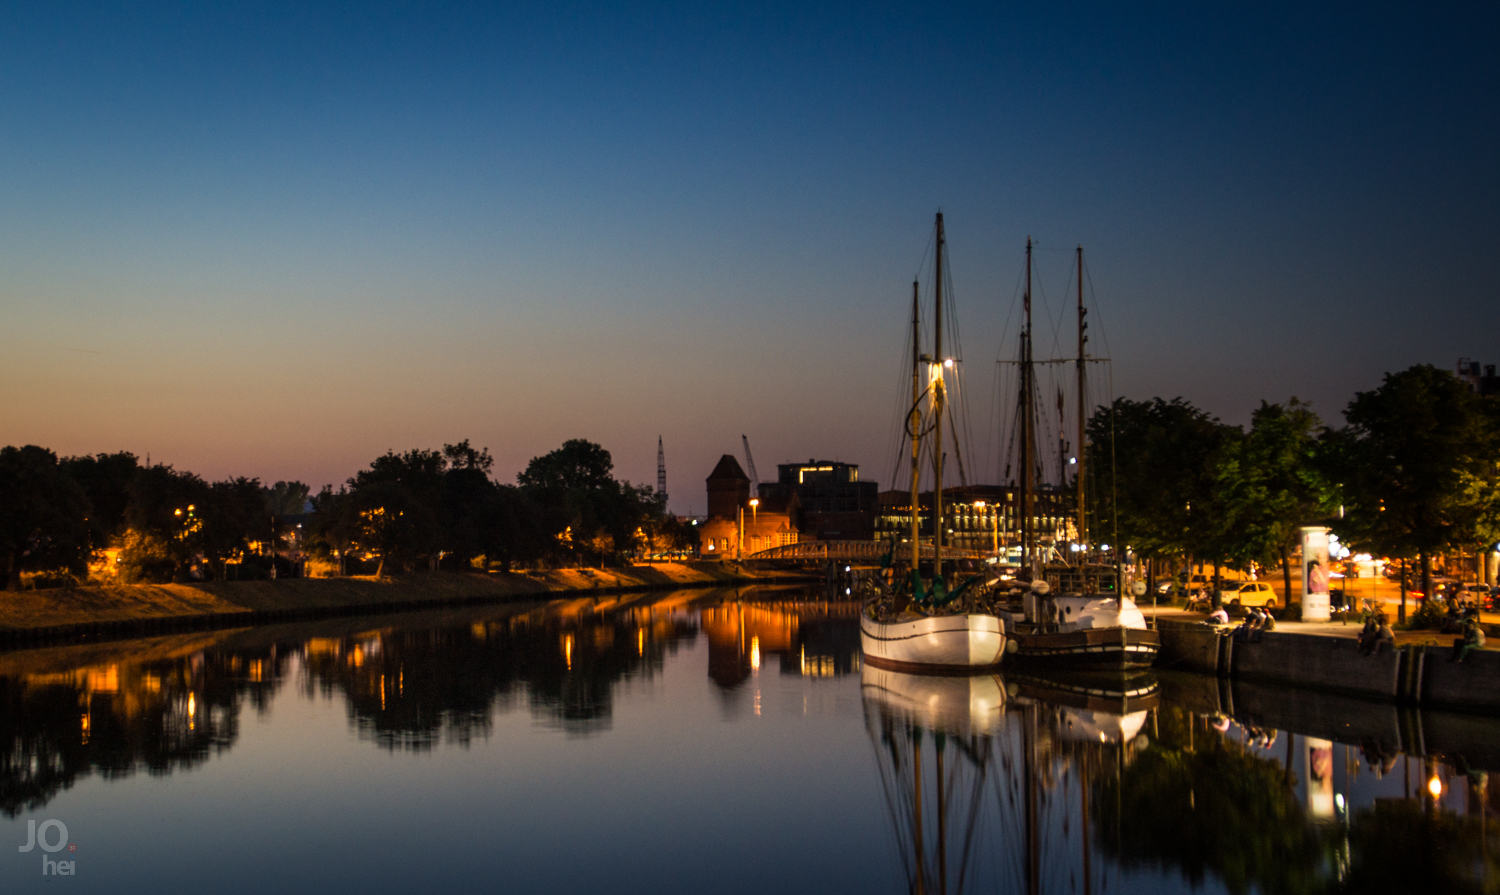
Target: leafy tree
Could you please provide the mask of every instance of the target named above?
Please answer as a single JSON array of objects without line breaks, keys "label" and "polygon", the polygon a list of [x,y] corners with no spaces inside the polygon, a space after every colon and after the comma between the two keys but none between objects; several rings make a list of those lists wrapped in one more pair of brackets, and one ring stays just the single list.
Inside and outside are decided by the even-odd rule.
[{"label": "leafy tree", "polygon": [[294,516],[303,514],[310,494],[309,486],[299,481],[279,481],[265,490],[265,502],[270,514],[276,516]]},{"label": "leafy tree", "polygon": [[129,501],[129,489],[140,469],[139,461],[134,454],[127,452],[70,457],[59,461],[63,471],[83,488],[92,508],[88,518],[90,548],[97,551],[106,547],[124,533],[126,508]]},{"label": "leafy tree", "polygon": [[209,488],[203,504],[195,513],[203,521],[197,543],[204,557],[222,578],[226,576],[228,562],[241,557],[249,550],[251,541],[267,543],[273,535],[272,519],[267,499],[267,493],[258,480],[241,477],[214,483]]},{"label": "leafy tree", "polygon": [[[1226,536],[1228,525],[1216,486],[1219,455],[1240,432],[1178,397],[1169,402],[1159,398],[1139,402],[1119,397],[1110,407],[1099,407],[1088,423],[1090,461],[1102,499],[1095,502],[1094,532],[1118,531],[1118,538],[1142,557],[1155,558],[1184,554],[1217,559],[1227,557]],[[1111,443],[1115,445],[1111,464]]]},{"label": "leafy tree", "polygon": [[1243,438],[1227,441],[1216,468],[1216,488],[1231,524],[1227,531],[1226,550],[1233,564],[1266,563],[1274,557],[1282,565],[1285,599],[1291,600],[1289,553],[1297,543],[1299,527],[1328,515],[1333,500],[1332,489],[1320,472],[1317,453],[1321,422],[1309,406],[1293,398],[1286,405],[1262,403],[1252,416],[1252,426]]},{"label": "leafy tree", "polygon": [[211,487],[195,474],[176,471],[168,465],[152,465],[141,469],[129,485],[125,521],[129,528],[121,558],[122,570],[128,580],[168,581],[185,576],[189,565],[204,549],[202,508],[208,504]]},{"label": "leafy tree", "polygon": [[1454,375],[1426,364],[1387,376],[1379,390],[1358,393],[1345,411],[1347,428],[1329,437],[1328,453],[1342,490],[1347,515],[1342,529],[1350,539],[1382,554],[1420,557],[1423,593],[1431,593],[1431,555],[1449,548],[1470,545],[1495,534],[1500,498],[1492,485],[1497,439],[1494,405],[1476,395]]},{"label": "leafy tree", "polygon": [[7,589],[19,589],[21,572],[64,568],[81,575],[87,566],[89,502],[84,490],[65,473],[52,451],[32,445],[0,448],[0,566]]},{"label": "leafy tree", "polygon": [[662,511],[652,489],[644,486],[638,487],[614,479],[612,458],[606,449],[585,440],[568,440],[560,449],[532,460],[518,478],[520,486],[549,519],[556,554],[568,552],[563,539],[575,546],[581,545],[599,561],[633,548],[638,531],[647,520]]}]

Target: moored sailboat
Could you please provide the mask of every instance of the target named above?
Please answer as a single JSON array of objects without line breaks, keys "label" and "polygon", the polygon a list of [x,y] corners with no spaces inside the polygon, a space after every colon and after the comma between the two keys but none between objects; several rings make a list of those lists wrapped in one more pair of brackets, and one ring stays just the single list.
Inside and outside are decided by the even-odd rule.
[{"label": "moored sailboat", "polygon": [[[951,589],[943,571],[943,417],[946,410],[947,391],[943,373],[952,365],[942,354],[944,229],[942,213],[936,215],[934,350],[930,356],[920,352],[920,310],[918,284],[913,282],[912,329],[912,403],[905,426],[911,445],[910,557],[896,557],[895,543],[888,554],[882,580],[869,579],[861,612],[861,645],[867,662],[877,667],[912,672],[954,671],[961,672],[997,666],[1005,655],[1007,637],[1003,618],[975,602],[974,596],[984,576],[975,575]],[[923,579],[920,531],[920,501],[921,447],[924,436],[930,436],[934,479],[930,579]],[[929,411],[924,422],[922,399],[929,401]],[[924,387],[923,364],[927,367]]]},{"label": "moored sailboat", "polygon": [[[1022,564],[1018,578],[1026,587],[1019,606],[1001,614],[1014,642],[1018,662],[1063,667],[1088,667],[1125,670],[1151,666],[1161,645],[1158,633],[1148,627],[1144,615],[1122,588],[1117,565],[1091,564],[1082,559],[1076,564],[1042,564],[1035,540],[1035,410],[1031,331],[1032,244],[1028,239],[1024,301],[1024,326],[1021,336],[1021,402],[1020,417]],[[1081,558],[1088,555],[1085,462],[1086,375],[1087,369],[1082,251],[1078,248],[1078,420],[1077,527]]]}]

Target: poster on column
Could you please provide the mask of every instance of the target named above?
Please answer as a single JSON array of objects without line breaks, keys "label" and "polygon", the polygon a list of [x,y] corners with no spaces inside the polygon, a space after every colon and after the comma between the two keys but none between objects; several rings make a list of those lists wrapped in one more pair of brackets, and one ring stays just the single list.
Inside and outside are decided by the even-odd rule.
[{"label": "poster on column", "polygon": [[1327,621],[1331,618],[1329,587],[1331,569],[1329,565],[1329,529],[1321,526],[1301,527],[1302,569],[1301,577],[1302,589],[1302,621]]}]

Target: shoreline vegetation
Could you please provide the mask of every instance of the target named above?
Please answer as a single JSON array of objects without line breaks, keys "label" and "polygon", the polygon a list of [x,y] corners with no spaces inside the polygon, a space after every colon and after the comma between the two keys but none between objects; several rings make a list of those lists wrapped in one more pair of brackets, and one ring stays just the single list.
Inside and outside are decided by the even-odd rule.
[{"label": "shoreline vegetation", "polygon": [[513,573],[434,572],[387,577],[296,578],[267,581],[209,581],[189,583],[102,585],[0,593],[0,646],[138,636],[153,633],[326,617],[641,591],[655,591],[741,585],[793,584],[810,580],[806,574],[779,570],[754,570],[717,562],[681,562],[603,569],[566,569]]}]

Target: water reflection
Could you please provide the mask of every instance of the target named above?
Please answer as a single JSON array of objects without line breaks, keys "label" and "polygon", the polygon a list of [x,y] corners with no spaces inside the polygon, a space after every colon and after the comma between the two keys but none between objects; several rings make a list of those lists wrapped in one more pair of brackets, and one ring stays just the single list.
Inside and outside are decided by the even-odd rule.
[{"label": "water reflection", "polygon": [[[1013,671],[972,677],[913,676],[861,666],[855,606],[788,592],[688,592],[658,597],[620,597],[319,622],[0,654],[0,811],[11,817],[38,810],[86,776],[112,780],[198,767],[235,746],[243,719],[266,714],[277,698],[330,700],[349,719],[352,749],[401,753],[470,748],[491,735],[501,716],[521,712],[549,735],[608,745],[619,707],[673,668],[684,669],[713,706],[756,705],[756,713],[727,712],[733,722],[759,725],[762,690],[813,687],[831,699],[797,697],[803,713],[848,711],[854,734],[818,742],[823,750],[870,749],[871,769],[835,781],[884,801],[890,841],[867,844],[873,859],[895,861],[897,886],[924,893],[987,891],[1090,893],[1168,884],[1243,892],[1388,890],[1493,891],[1500,887],[1490,773],[1500,770],[1500,722],[1173,673],[1126,679],[1027,677]],[[658,717],[661,738],[687,738],[716,719],[691,700]],[[808,755],[774,751],[777,735],[758,741],[765,767],[787,772],[809,763]],[[682,793],[664,792],[654,810],[670,813]]]}]

